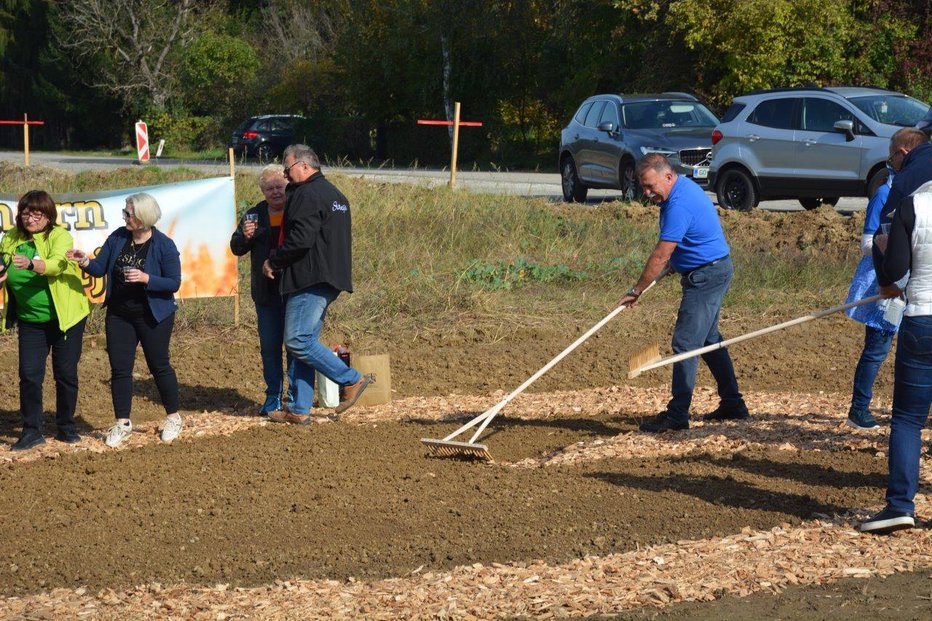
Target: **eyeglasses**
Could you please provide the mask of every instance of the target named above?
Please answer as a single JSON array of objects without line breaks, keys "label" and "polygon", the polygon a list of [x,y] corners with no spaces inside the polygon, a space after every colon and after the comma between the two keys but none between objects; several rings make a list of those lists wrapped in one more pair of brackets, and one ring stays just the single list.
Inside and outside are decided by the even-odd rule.
[{"label": "eyeglasses", "polygon": [[123,209],[122,212],[123,218],[127,220],[131,219],[135,217],[133,213],[129,212],[127,209]]},{"label": "eyeglasses", "polygon": [[902,156],[905,154],[902,151],[898,150],[892,154],[887,160],[887,163],[891,165],[892,166],[894,166],[894,159],[897,155]]},{"label": "eyeglasses", "polygon": [[307,162],[301,161],[296,161],[291,165],[287,167],[284,168],[284,175],[288,175],[289,171],[295,166],[299,164],[307,164]]},{"label": "eyeglasses", "polygon": [[40,220],[45,217],[46,217],[44,213],[37,211],[24,211],[21,217],[23,221],[24,220],[31,220],[35,221]]}]

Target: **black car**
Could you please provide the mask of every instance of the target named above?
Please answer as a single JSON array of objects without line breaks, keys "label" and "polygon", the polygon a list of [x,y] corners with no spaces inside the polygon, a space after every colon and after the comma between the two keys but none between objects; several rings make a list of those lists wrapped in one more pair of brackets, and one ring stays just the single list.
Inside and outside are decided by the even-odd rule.
[{"label": "black car", "polygon": [[230,146],[239,154],[264,160],[268,160],[281,157],[283,151],[288,145],[302,141],[303,137],[298,135],[299,126],[306,118],[296,115],[264,115],[252,117],[240,124],[232,133]]}]

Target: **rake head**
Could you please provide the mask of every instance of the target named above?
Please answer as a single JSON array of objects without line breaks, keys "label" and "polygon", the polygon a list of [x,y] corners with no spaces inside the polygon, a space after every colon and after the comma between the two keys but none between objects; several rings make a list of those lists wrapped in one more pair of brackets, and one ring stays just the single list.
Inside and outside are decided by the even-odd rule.
[{"label": "rake head", "polygon": [[660,360],[661,358],[658,344],[651,344],[629,358],[629,369],[628,378],[632,379],[640,375],[644,367]]},{"label": "rake head", "polygon": [[492,461],[492,457],[486,445],[473,443],[452,441],[447,441],[440,439],[421,438],[421,441],[427,448],[430,455],[437,457],[465,457],[479,459],[487,461]]}]

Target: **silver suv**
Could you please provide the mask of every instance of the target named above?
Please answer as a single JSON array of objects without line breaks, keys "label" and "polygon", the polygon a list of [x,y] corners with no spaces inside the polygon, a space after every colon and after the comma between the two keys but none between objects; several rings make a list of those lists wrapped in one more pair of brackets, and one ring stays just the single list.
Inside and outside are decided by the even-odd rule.
[{"label": "silver suv", "polygon": [[840,196],[870,196],[883,179],[890,138],[899,128],[916,125],[929,109],[928,105],[902,94],[875,88],[847,87],[820,88],[816,87],[760,91],[736,98],[712,134],[713,151],[708,184],[715,189],[719,205],[728,209],[751,210],[762,199],[798,199],[805,209],[814,209],[824,203],[834,205]]},{"label": "silver suv", "polygon": [[718,118],[693,96],[685,93],[672,92],[650,95],[601,94],[585,99],[562,132],[559,161],[564,199],[568,202],[580,202],[585,200],[589,188],[619,189],[626,200],[633,200],[639,193],[634,165],[647,153],[661,153],[666,155],[677,171],[705,186],[711,150],[711,132],[718,122]]}]

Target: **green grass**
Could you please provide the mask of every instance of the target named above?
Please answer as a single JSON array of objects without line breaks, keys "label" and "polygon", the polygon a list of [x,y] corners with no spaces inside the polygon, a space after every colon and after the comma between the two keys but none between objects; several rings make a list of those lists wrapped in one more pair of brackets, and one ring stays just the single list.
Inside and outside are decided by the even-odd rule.
[{"label": "green grass", "polygon": [[[636,279],[657,237],[656,209],[617,202],[593,209],[513,196],[480,195],[395,184],[378,184],[333,175],[332,180],[349,196],[353,211],[355,294],[342,297],[329,317],[344,330],[372,334],[427,326],[437,330],[456,329],[456,321],[498,321],[505,316],[522,323],[607,311]],[[857,223],[839,218],[835,224],[852,240],[823,245],[789,244],[762,252],[742,229],[763,218],[779,218],[782,235],[813,226],[807,214],[750,214],[729,232],[737,272],[726,305],[729,313],[755,315],[825,307],[843,299],[856,261]],[[0,165],[0,191],[17,194],[40,187],[53,193],[156,184],[205,177],[203,172],[185,168],[129,167],[116,171],[70,174],[39,167],[24,169],[8,164]],[[222,325],[232,321],[232,300],[185,300],[179,315],[179,326]],[[239,214],[261,199],[255,172],[237,173],[236,201]],[[242,318],[247,322],[255,321],[249,294],[248,259],[241,259]],[[679,295],[677,286],[664,286],[651,293],[652,298],[672,305]]]}]

